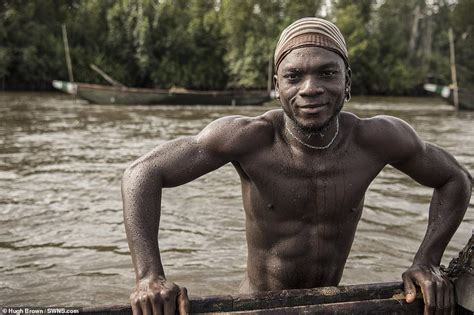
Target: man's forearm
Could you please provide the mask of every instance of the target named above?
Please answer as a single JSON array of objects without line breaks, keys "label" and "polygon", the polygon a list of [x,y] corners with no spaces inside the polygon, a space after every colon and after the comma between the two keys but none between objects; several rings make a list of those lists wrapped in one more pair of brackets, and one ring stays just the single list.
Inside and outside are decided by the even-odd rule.
[{"label": "man's forearm", "polygon": [[144,278],[152,276],[164,276],[164,272],[161,261],[157,237],[158,233],[160,217],[161,193],[161,184],[157,174],[147,174],[147,168],[140,166],[135,166],[127,169],[124,174],[122,182],[122,190],[123,208],[125,228],[135,270],[137,281]]},{"label": "man's forearm", "polygon": [[414,260],[414,265],[419,264],[425,264],[439,266],[442,256],[446,247],[462,220],[469,203],[471,192],[472,180],[469,174],[464,170],[460,170],[458,174],[449,181],[439,188],[435,189],[430,205],[429,220],[426,234]]}]

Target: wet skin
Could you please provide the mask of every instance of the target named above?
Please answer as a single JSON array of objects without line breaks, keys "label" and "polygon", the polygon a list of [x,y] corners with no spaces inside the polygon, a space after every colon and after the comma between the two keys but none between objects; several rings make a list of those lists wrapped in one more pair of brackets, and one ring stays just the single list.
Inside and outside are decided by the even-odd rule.
[{"label": "wet skin", "polygon": [[125,172],[122,185],[125,224],[137,280],[137,287],[130,297],[134,314],[173,314],[177,308],[184,314],[188,307],[186,290],[166,280],[160,258],[157,237],[160,213],[161,189],[184,184],[229,162],[235,166],[241,179],[243,202],[246,215],[246,232],[248,248],[247,277],[241,289],[248,292],[338,285],[362,210],[366,189],[383,167],[389,164],[404,172],[423,185],[434,188],[427,232],[410,268],[403,275],[408,301],[413,301],[416,290],[415,284],[421,287],[426,304],[425,313],[449,313],[453,311],[454,299],[451,285],[439,272],[439,265],[444,249],[461,221],[469,201],[471,189],[470,175],[444,150],[421,140],[410,126],[397,118],[385,116],[362,119],[348,112],[339,113],[339,132],[332,145],[326,150],[311,149],[297,141],[288,131],[302,141],[313,146],[323,146],[329,143],[336,133],[337,126],[335,117],[341,108],[350,84],[350,71],[346,70],[342,58],[333,52],[317,47],[294,49],[280,64],[275,80],[275,87],[282,106],[282,110],[274,110],[257,117],[231,116],[214,121],[196,136],[181,138],[161,145],[132,164]]}]

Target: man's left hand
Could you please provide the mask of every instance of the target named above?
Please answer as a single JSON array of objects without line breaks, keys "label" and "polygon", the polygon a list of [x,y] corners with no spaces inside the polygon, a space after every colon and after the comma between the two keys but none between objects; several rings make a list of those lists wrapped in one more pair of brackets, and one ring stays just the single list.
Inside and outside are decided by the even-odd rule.
[{"label": "man's left hand", "polygon": [[448,277],[441,272],[438,266],[415,264],[402,274],[402,279],[403,278],[406,300],[409,304],[415,300],[417,291],[416,286],[420,286],[425,305],[424,310],[424,315],[433,314],[454,314],[455,306],[456,305],[453,286]]}]

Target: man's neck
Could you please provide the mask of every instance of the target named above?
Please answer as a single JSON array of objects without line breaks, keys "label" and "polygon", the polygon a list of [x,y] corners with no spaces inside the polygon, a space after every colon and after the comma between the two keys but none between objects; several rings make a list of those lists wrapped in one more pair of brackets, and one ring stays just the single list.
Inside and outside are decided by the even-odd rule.
[{"label": "man's neck", "polygon": [[285,128],[284,132],[289,143],[293,143],[311,150],[325,150],[332,146],[338,135],[340,128],[339,113],[334,116],[321,128],[313,130],[308,130],[308,129],[299,127],[296,123],[285,114],[284,117],[284,122]]}]

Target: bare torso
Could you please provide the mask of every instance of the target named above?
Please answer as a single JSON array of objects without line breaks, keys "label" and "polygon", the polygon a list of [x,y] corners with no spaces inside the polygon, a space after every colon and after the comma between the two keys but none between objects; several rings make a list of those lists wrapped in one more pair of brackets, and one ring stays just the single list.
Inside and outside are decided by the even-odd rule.
[{"label": "bare torso", "polygon": [[282,134],[283,112],[275,111],[266,115],[275,134],[274,139],[265,146],[234,163],[241,177],[244,207],[246,214],[246,223],[248,250],[248,279],[240,291],[260,291],[337,285],[340,280],[362,210],[365,192],[368,186],[384,165],[374,159],[373,155],[365,153],[357,144],[355,130],[361,119],[346,113],[341,114],[341,141],[337,141],[328,150],[314,150],[289,144]]},{"label": "bare torso", "polygon": [[[125,170],[122,182],[125,227],[136,274],[137,285],[130,298],[134,314],[146,314],[162,310],[167,314],[174,314],[179,307],[181,315],[189,311],[189,303],[185,289],[166,279],[156,237],[159,229],[162,189],[182,185],[214,170],[229,162],[233,163],[241,177],[244,207],[246,215],[248,254],[247,280],[240,291],[262,291],[335,285],[339,283],[361,214],[366,190],[370,183],[386,164],[390,164],[423,185],[434,188],[427,231],[411,266],[403,274],[407,302],[414,301],[417,291],[415,283],[422,287],[426,313],[430,310],[454,311],[454,300],[452,286],[439,270],[442,254],[463,216],[469,203],[472,179],[467,171],[446,151],[419,138],[411,126],[395,117],[383,116],[361,119],[350,113],[342,112],[336,116],[350,95],[351,72],[338,54],[320,47],[303,47],[293,50],[283,59],[274,78],[276,94],[284,110],[274,110],[257,117],[229,116],[213,121],[197,135],[184,137],[163,143],[137,160]],[[322,151],[313,148],[319,147],[328,147]],[[325,133],[319,139],[318,133]]]}]

